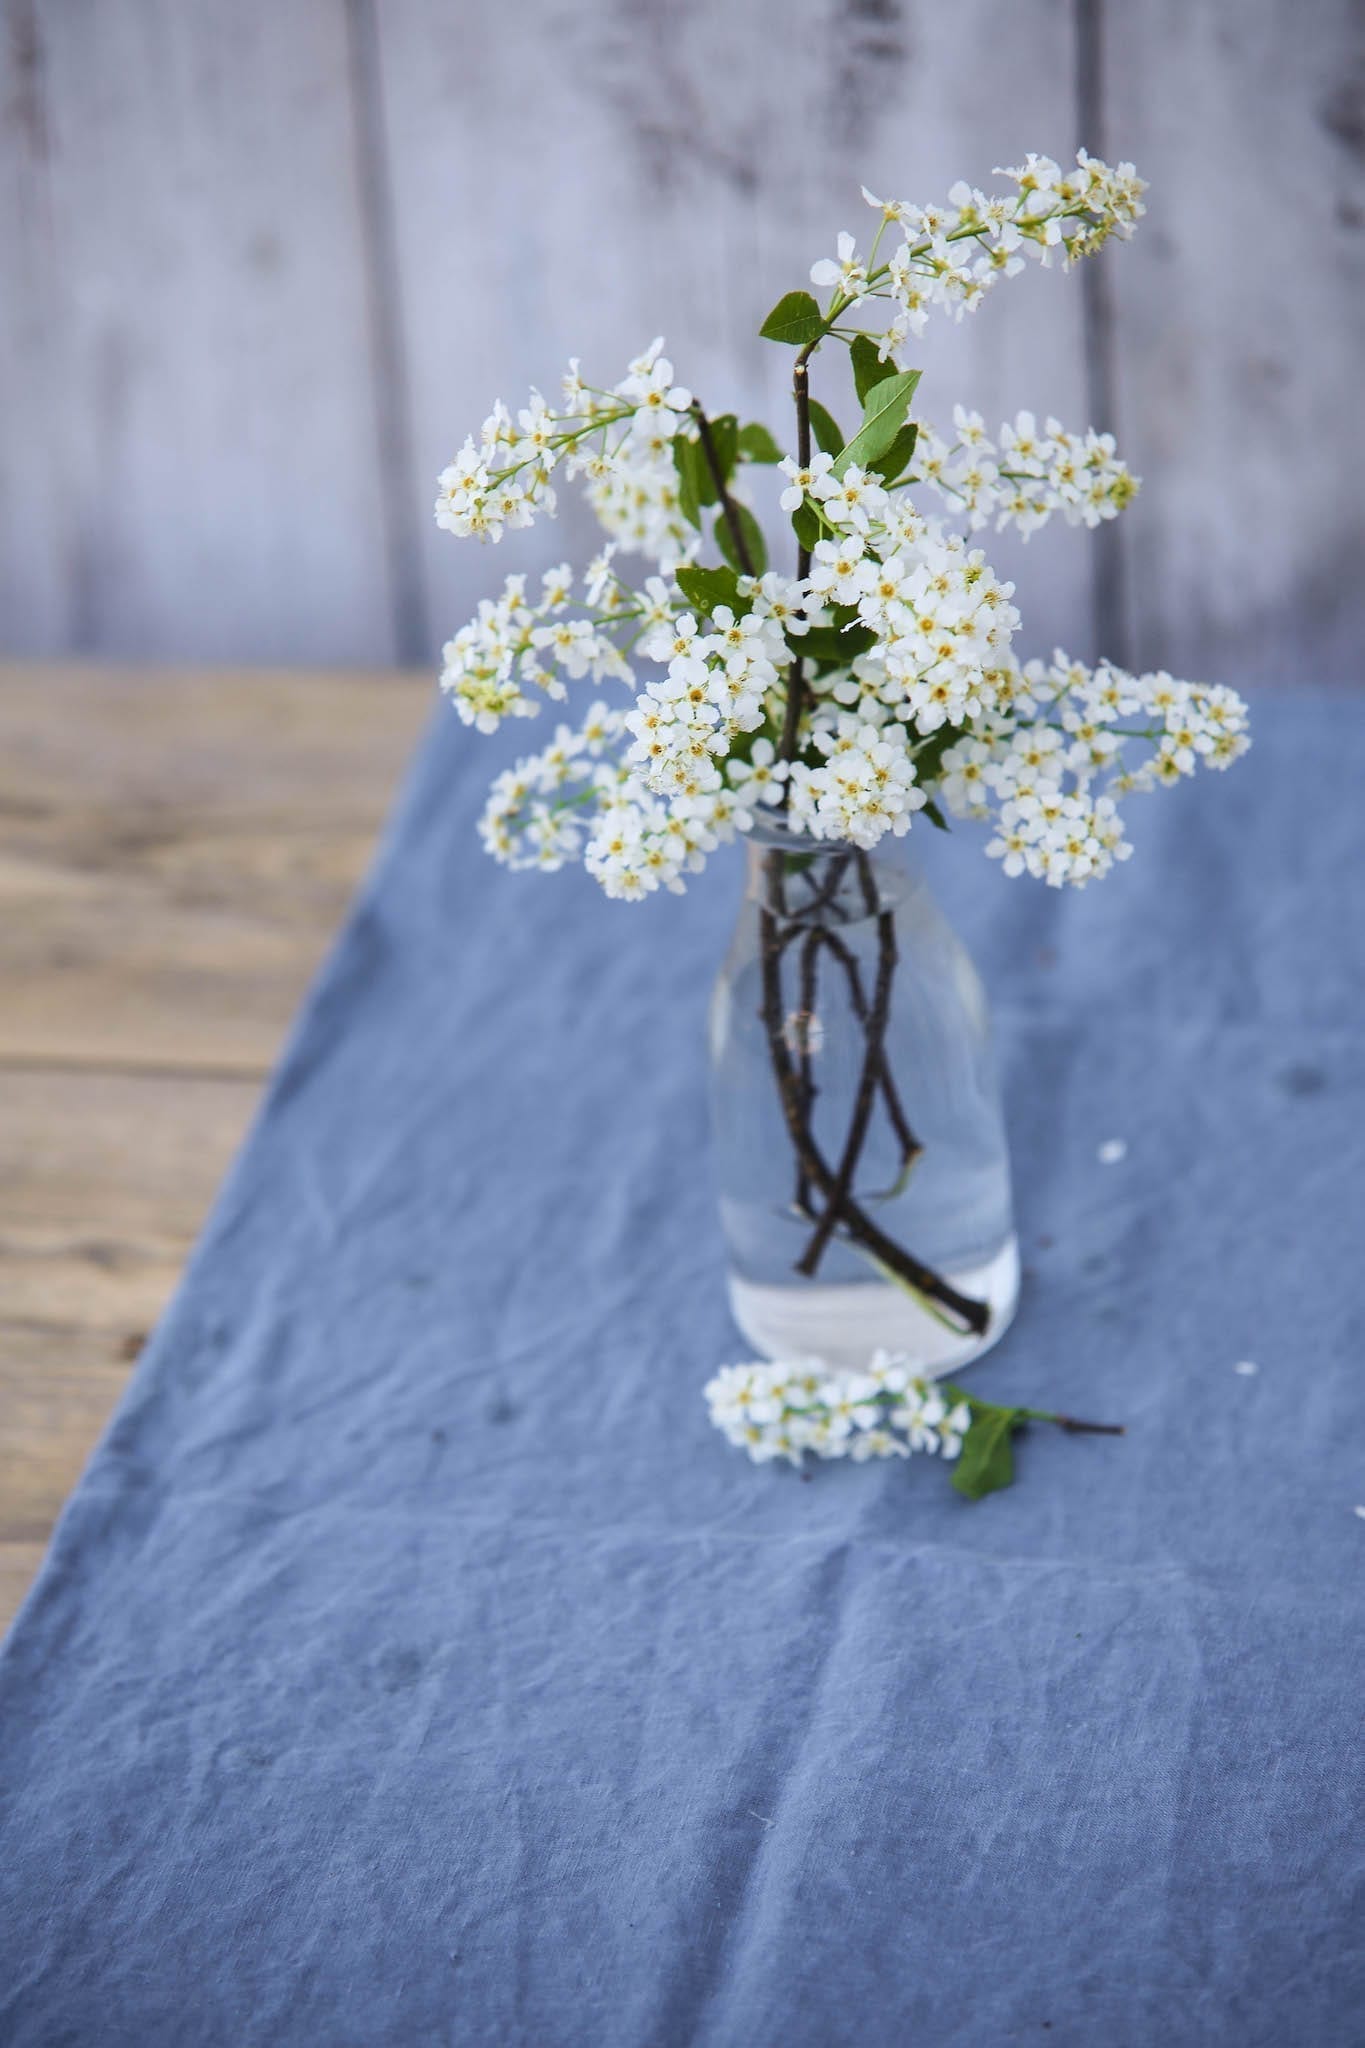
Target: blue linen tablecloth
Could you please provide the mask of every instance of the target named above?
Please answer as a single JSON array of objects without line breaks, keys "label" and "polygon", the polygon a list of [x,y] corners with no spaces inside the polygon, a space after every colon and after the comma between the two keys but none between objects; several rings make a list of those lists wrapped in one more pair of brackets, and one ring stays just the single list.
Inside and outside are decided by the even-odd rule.
[{"label": "blue linen tablecloth", "polygon": [[471,824],[495,751],[440,717],[371,879],[309,1003],[184,1284],[61,1522],[49,1559],[0,1661],[0,2038],[7,2046],[736,2044],[736,2048],[901,2044],[1351,2044],[1365,2039],[1357,1587],[1365,1557],[1365,1049],[1361,1045],[1365,701],[1300,695],[1255,706],[1256,750],[1231,774],[1131,804],[1139,855],[1100,887],[1061,895],[998,875],[971,830],[914,836],[992,991],[1010,1115],[1027,1282],[1018,1324],[972,1379],[982,1393],[1128,1421],[1126,1439],[1024,1438],[1015,1489],[971,1506],[935,1465],[753,1469],[709,1428],[700,1387],[739,1347],[727,1315],[704,1132],[703,1007],[736,898],[733,853],[678,901],[609,905],[583,876],[511,878],[481,858]]}]

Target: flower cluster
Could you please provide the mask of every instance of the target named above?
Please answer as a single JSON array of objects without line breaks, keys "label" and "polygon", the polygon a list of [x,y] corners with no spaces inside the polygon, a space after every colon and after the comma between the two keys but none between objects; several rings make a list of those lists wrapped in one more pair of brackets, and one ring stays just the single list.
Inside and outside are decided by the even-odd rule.
[{"label": "flower cluster", "polygon": [[[1064,172],[1053,159],[1030,154],[1022,165],[997,172],[1012,181],[1013,191],[989,196],[961,181],[951,188],[946,206],[880,199],[863,187],[864,200],[882,216],[868,256],[860,256],[853,234],[839,234],[837,259],[820,259],[811,269],[811,282],[831,292],[831,306],[840,310],[874,298],[890,298],[898,308],[882,342],[883,354],[890,354],[910,336],[923,333],[931,308],[945,308],[957,319],[977,305],[997,279],[1019,272],[1027,255],[1047,265],[1056,250],[1069,262],[1095,251],[1113,234],[1129,236],[1143,212],[1143,183],[1130,163],[1112,168],[1081,150],[1074,169]],[[889,257],[877,261],[883,237],[894,225],[903,237]]]},{"label": "flower cluster", "polygon": [[[987,851],[1010,874],[1081,886],[1129,855],[1119,801],[1235,759],[1248,747],[1246,709],[1232,691],[1068,660],[1020,662],[1014,585],[996,574],[974,537],[990,526],[1031,533],[1053,515],[1090,528],[1117,515],[1138,487],[1108,436],[1019,413],[992,438],[979,415],[955,406],[951,438],[908,416],[917,379],[886,364],[933,303],[960,313],[1026,258],[1079,257],[1136,225],[1143,187],[1128,164],[1112,169],[1081,152],[1073,170],[1036,155],[1005,174],[1011,189],[994,197],[960,184],[941,208],[869,199],[883,217],[865,258],[848,235],[811,276],[831,294],[824,311],[804,292],[784,298],[763,331],[804,349],[848,343],[865,418],[847,440],[824,414],[819,451],[786,456],[763,426],[704,414],[656,340],[610,390],[588,385],[573,362],[555,412],[535,393],[516,417],[500,402],[442,477],[436,517],[453,532],[494,539],[552,509],[561,478],[579,483],[609,537],[576,593],[567,568],[550,570],[535,593],[515,574],[446,645],[442,681],[462,719],[484,733],[566,697],[573,682],[628,689],[620,704],[601,703],[495,781],[481,826],[488,850],[512,867],[582,863],[611,896],[627,900],[682,887],[715,847],[775,808],[799,832],[867,849],[945,811],[989,824]],[[801,553],[795,578],[773,572],[740,480],[747,462],[773,463]],[[888,333],[850,331],[849,309],[889,297],[896,309]],[[632,583],[617,566],[630,553],[656,571]],[[728,567],[699,566],[708,529]]]},{"label": "flower cluster", "polygon": [[1031,662],[1018,674],[1015,692],[1016,719],[983,723],[979,733],[959,740],[942,755],[942,796],[958,817],[993,818],[996,830],[986,849],[1011,876],[1029,873],[1055,886],[1099,877],[1131,853],[1114,797],[1177,782],[1201,765],[1225,770],[1249,748],[1246,707],[1235,691],[1180,682],[1162,671],[1135,677],[1108,662],[1093,670],[1057,651],[1051,663]]},{"label": "flower cluster", "polygon": [[773,577],[750,589],[750,609],[739,615],[728,605],[716,604],[709,633],[700,631],[694,614],[685,611],[646,643],[645,652],[666,665],[663,675],[649,684],[625,722],[635,739],[627,759],[638,764],[650,789],[665,796],[693,799],[721,788],[723,781],[716,759],[728,755],[736,738],[762,727],[766,694],[778,684],[778,664],[789,660],[782,622],[773,614],[770,599],[784,596],[790,605],[790,586]]},{"label": "flower cluster", "polygon": [[445,645],[440,682],[463,721],[486,733],[494,731],[504,718],[536,716],[541,698],[563,699],[566,694],[564,678],[632,681],[632,670],[597,618],[565,616],[573,600],[573,574],[566,564],[544,574],[539,597],[528,601],[525,575],[509,575],[498,598],[481,600],[476,615]]},{"label": "flower cluster", "polygon": [[595,702],[580,728],[559,725],[552,744],[495,777],[479,826],[485,848],[508,867],[554,870],[579,859],[612,899],[636,901],[662,888],[680,893],[684,873],[698,871],[716,846],[752,824],[752,805],[760,799],[766,775],[759,741],[754,764],[731,763],[729,782],[667,804],[620,755],[629,736],[624,710]]},{"label": "flower cluster", "polygon": [[915,461],[920,478],[933,486],[953,509],[962,510],[972,531],[983,528],[994,518],[997,531],[1014,525],[1026,538],[1059,511],[1068,524],[1092,527],[1117,516],[1137,493],[1138,481],[1116,454],[1114,436],[1089,430],[1082,436],[1069,433],[1051,416],[1040,433],[1034,414],[1023,410],[991,440],[980,415],[956,405],[953,412],[955,439],[948,441],[920,422]]},{"label": "flower cluster", "polygon": [[531,526],[538,512],[554,515],[557,500],[552,479],[561,465],[569,478],[580,478],[607,532],[660,563],[678,560],[696,540],[680,517],[672,445],[680,431],[692,432],[690,392],[676,384],[660,338],[629,366],[626,377],[608,392],[584,384],[575,358],[563,380],[563,411],[553,413],[538,390],[515,416],[499,400],[481,426],[478,442],[469,436],[453,462],[439,475],[435,513],[437,524],[456,535],[498,541],[507,532]]},{"label": "flower cluster", "polygon": [[792,787],[790,813],[793,824],[814,838],[848,841],[866,850],[876,845],[888,831],[900,837],[909,829],[912,813],[924,807],[928,798],[916,784],[916,771],[906,727],[892,722],[874,699],[857,711],[836,713],[831,721],[819,724],[813,734],[813,745],[824,758],[817,767],[798,762],[791,771]]},{"label": "flower cluster", "polygon": [[949,1401],[934,1383],[915,1375],[904,1357],[879,1350],[864,1372],[834,1373],[817,1360],[770,1364],[760,1362],[723,1367],[704,1389],[712,1423],[756,1464],[783,1460],[799,1467],[807,1451],[823,1459],[848,1457],[857,1462],[926,1453],[956,1460],[972,1421],[970,1405],[959,1397]]}]

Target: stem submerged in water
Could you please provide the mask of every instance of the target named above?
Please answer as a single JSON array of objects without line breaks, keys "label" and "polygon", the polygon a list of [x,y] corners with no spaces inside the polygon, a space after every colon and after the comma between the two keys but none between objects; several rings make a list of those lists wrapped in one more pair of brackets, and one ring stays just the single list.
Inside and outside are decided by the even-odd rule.
[{"label": "stem submerged in water", "polygon": [[[851,1192],[852,1172],[842,1173],[843,1164],[861,1150],[863,1132],[849,1131],[839,1172],[829,1165],[813,1136],[805,1087],[786,1041],[781,961],[787,941],[782,852],[775,848],[765,859],[765,892],[759,910],[763,999],[761,1014],[785,1123],[805,1182],[819,1194],[823,1207],[817,1228],[823,1232],[821,1248],[835,1227],[841,1227],[850,1240],[914,1292],[939,1305],[959,1332],[983,1335],[989,1323],[989,1305],[966,1296],[882,1231]],[[868,1094],[874,1093],[882,1056],[882,1043],[895,943],[889,968],[879,975],[879,991],[885,983],[887,1001],[883,1003],[879,1029],[870,1018],[864,1076]]]}]

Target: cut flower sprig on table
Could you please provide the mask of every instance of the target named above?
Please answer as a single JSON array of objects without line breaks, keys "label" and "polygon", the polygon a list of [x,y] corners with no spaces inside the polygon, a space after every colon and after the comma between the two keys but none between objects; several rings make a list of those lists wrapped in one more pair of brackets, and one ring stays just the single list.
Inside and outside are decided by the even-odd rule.
[{"label": "cut flower sprig on table", "polygon": [[[907,1175],[921,1146],[905,1122],[883,1051],[896,961],[890,918],[882,915],[875,991],[864,988],[849,950],[827,935],[825,971],[841,970],[865,1040],[865,1062],[845,1148],[833,1159],[815,1142],[810,1058],[790,1054],[783,977],[802,921],[837,903],[845,868],[876,915],[871,851],[921,820],[946,829],[949,816],[985,824],[984,851],[1010,876],[1081,887],[1129,856],[1121,803],[1235,760],[1248,746],[1245,706],[1231,689],[1069,658],[1019,658],[1014,585],[993,571],[980,538],[1012,526],[1027,537],[1054,518],[1089,529],[1117,516],[1138,490],[1110,435],[1021,411],[994,431],[961,403],[938,409],[938,428],[915,412],[920,375],[904,352],[935,315],[959,320],[1027,262],[1068,266],[1137,226],[1144,187],[1130,164],[1111,167],[1081,151],[1070,170],[1032,154],[989,193],[958,183],[941,205],[864,197],[874,217],[866,244],[847,232],[809,274],[816,289],[787,292],[759,331],[792,355],[794,438],[786,448],[766,425],[707,409],[655,341],[613,386],[592,385],[573,361],[553,407],[536,391],[515,413],[500,401],[440,478],[435,518],[452,533],[494,542],[553,513],[563,483],[582,487],[607,538],[580,578],[565,564],[534,580],[516,573],[445,646],[442,683],[463,721],[485,733],[568,702],[573,684],[590,700],[542,746],[496,777],[479,828],[488,851],[510,867],[552,870],[579,861],[614,900],[680,890],[720,843],[763,826],[842,850],[833,885],[798,914],[787,893],[797,857],[777,848],[766,857],[762,1000],[772,1073],[795,1163],[795,1204],[814,1232],[796,1271],[811,1278],[831,1240],[848,1245],[952,1328],[985,1336],[990,1312],[883,1232],[853,1184],[874,1100],[898,1123]],[[810,392],[811,363],[828,347],[848,350],[861,417],[847,429]],[[775,565],[746,488],[754,467],[778,469],[794,573]],[[820,962],[806,946],[801,972],[813,986]]]},{"label": "cut flower sprig on table", "polygon": [[1089,1423],[1054,1412],[987,1403],[948,1382],[935,1382],[915,1373],[910,1360],[878,1350],[862,1372],[832,1373],[818,1360],[771,1363],[760,1361],[723,1367],[704,1389],[713,1424],[756,1464],[780,1461],[800,1467],[808,1454],[823,1460],[846,1458],[859,1463],[928,1453],[953,1466],[954,1487],[974,1500],[1013,1481],[1013,1436],[1031,1421],[1049,1422],[1071,1433],[1123,1434],[1122,1425]]}]

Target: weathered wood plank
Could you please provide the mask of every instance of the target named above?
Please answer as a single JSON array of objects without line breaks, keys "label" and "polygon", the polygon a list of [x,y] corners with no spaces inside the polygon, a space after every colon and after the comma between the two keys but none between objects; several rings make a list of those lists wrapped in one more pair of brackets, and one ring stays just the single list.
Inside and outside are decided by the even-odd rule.
[{"label": "weathered wood plank", "polygon": [[246,1129],[259,1092],[256,1082],[163,1076],[13,1071],[0,1064],[0,1295],[6,1320],[0,1324],[0,1631],[20,1603],[57,1513],[115,1403],[145,1334],[155,1323],[171,1294],[218,1182]]},{"label": "weathered wood plank", "polygon": [[148,1327],[163,1306],[220,1180],[250,1120],[260,1091],[255,1080],[88,1071],[17,1070],[0,1065],[0,1295],[7,1318],[124,1333]]},{"label": "weathered wood plank", "polygon": [[1155,0],[1142,7],[1106,6],[1104,83],[1109,150],[1134,159],[1151,184],[1148,216],[1132,246],[1114,260],[1119,430],[1145,489],[1124,523],[1131,638],[1138,663],[1252,684],[1360,681],[1365,533],[1360,477],[1365,466],[1365,413],[1356,397],[1365,339],[1365,47],[1352,0],[1322,0],[1307,10],[1267,0]]},{"label": "weathered wood plank", "polygon": [[332,824],[351,815],[366,823],[382,813],[434,693],[430,677],[387,671],[184,667],[0,661],[0,773],[18,811],[22,799],[115,803],[131,811],[174,803],[246,824],[275,811]]},{"label": "weathered wood plank", "polygon": [[131,672],[0,667],[0,1058],[263,1071],[364,866],[400,770],[433,695],[425,678],[346,674]]},{"label": "weathered wood plank", "polygon": [[344,10],[323,0],[242,9],[225,0],[123,0],[117,5],[10,0],[0,51],[0,231],[7,285],[0,297],[0,383],[7,394],[0,457],[0,615],[10,650],[269,660],[390,661],[394,646],[375,425],[370,323]]},{"label": "weathered wood plank", "polygon": [[52,1521],[116,1398],[143,1335],[158,1318],[259,1096],[259,1081],[367,857],[403,761],[432,698],[429,680],[398,675],[138,672],[9,663],[0,667],[0,1628],[18,1605]]},{"label": "weathered wood plank", "polygon": [[26,1539],[13,1540],[0,1536],[0,1631],[4,1630],[19,1608],[39,1568],[46,1548],[46,1542]]},{"label": "weathered wood plank", "polygon": [[8,1542],[43,1542],[125,1383],[138,1349],[136,1341],[84,1330],[0,1322],[0,1505],[0,1548]]},{"label": "weathered wood plank", "polygon": [[[870,224],[858,187],[913,197],[941,196],[960,175],[989,186],[992,167],[1040,147],[1063,157],[1075,146],[1073,10],[1061,0],[970,0],[948,9],[923,0],[832,5],[829,0],[709,0],[679,8],[620,0],[589,9],[525,0],[512,32],[505,14],[396,0],[383,8],[383,69],[413,409],[414,489],[429,500],[437,470],[498,393],[515,402],[533,382],[550,393],[571,353],[608,380],[658,331],[666,333],[677,370],[714,408],[735,405],[786,430],[790,357],[756,338],[759,321],[783,290],[805,283],[812,260],[832,251],[837,229]],[[1076,279],[1031,271],[959,326],[938,322],[915,353],[926,369],[921,397],[946,423],[955,399],[978,404],[997,419],[1027,404],[1085,423],[1081,293]],[[1060,531],[1029,546],[991,541],[993,560],[1020,576],[1028,651],[1089,639],[1090,565],[1084,540]],[[569,518],[485,552],[427,528],[427,579],[437,620],[451,630],[507,571],[595,546],[582,521]],[[554,119],[527,80],[529,51],[536,80],[554,80]],[[843,388],[821,357],[816,384]]]}]

